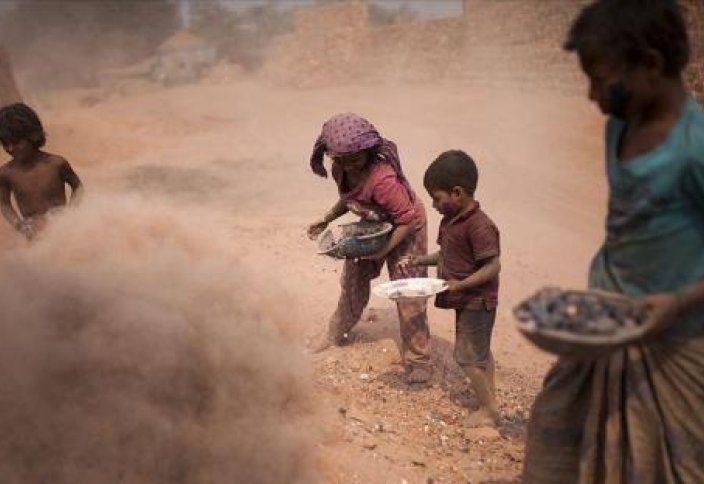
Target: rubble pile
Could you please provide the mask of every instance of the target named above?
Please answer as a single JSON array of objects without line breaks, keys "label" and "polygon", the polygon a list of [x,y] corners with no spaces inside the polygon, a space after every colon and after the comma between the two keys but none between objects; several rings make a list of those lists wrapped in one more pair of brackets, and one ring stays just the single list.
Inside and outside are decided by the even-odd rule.
[{"label": "rubble pile", "polygon": [[[407,20],[388,25],[374,25],[370,21],[366,3],[359,1],[332,3],[298,9],[295,13],[295,30],[275,39],[262,70],[264,78],[272,82],[306,88],[355,83],[426,83],[445,78],[462,79],[485,85],[520,85],[550,89],[555,92],[579,93],[585,90],[586,83],[574,55],[563,51],[562,47],[571,22],[588,0],[476,0],[468,3],[467,13],[462,17],[427,20]],[[688,84],[700,97],[704,95],[704,4],[697,0],[684,0],[692,38],[693,61],[687,73]]]},{"label": "rubble pile", "polygon": [[359,2],[348,2],[299,9],[296,13],[295,32],[280,37],[274,42],[268,60],[263,67],[263,75],[272,81],[303,87],[317,87],[336,84],[403,80],[408,81],[427,81],[437,76],[444,76],[458,60],[463,44],[463,19],[444,19],[424,22],[418,21],[388,26],[373,26],[369,20],[366,4]]},{"label": "rubble pile", "polygon": [[275,82],[303,87],[316,87],[349,83],[410,82],[428,82],[444,78],[464,78],[483,83],[497,84],[508,81],[539,83],[554,88],[582,87],[580,74],[573,59],[560,48],[570,21],[584,1],[576,0],[545,0],[538,2],[511,0],[499,2],[479,0],[466,16],[431,20],[414,20],[379,26],[370,23],[366,4],[362,2],[335,3],[298,9],[294,32],[280,37],[275,41],[263,69],[264,77]]},{"label": "rubble pile", "polygon": [[691,61],[686,76],[689,86],[700,102],[704,102],[704,4],[699,0],[687,0],[683,2],[689,25],[690,41],[692,52]]}]

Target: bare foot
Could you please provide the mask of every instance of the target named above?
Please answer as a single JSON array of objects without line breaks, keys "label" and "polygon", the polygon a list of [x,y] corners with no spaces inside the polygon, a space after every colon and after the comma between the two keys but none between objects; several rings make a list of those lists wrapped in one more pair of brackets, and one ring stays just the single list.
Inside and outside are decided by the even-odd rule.
[{"label": "bare foot", "polygon": [[331,338],[327,335],[311,340],[307,346],[311,353],[315,354],[320,353],[335,345]]},{"label": "bare foot", "polygon": [[315,338],[315,337],[311,339],[307,346],[312,354],[320,353],[334,346],[344,346],[352,343],[353,339],[349,333],[345,333],[340,337],[336,339],[326,333]]},{"label": "bare foot", "polygon": [[499,415],[497,411],[482,407],[469,415],[467,422],[467,426],[471,428],[486,427],[494,428],[498,425],[499,419]]}]

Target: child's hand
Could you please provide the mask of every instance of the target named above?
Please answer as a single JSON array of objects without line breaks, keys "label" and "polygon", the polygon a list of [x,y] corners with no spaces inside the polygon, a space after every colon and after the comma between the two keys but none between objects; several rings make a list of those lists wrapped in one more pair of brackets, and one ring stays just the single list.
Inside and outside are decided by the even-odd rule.
[{"label": "child's hand", "polygon": [[464,286],[463,286],[461,281],[455,280],[449,280],[451,281],[447,281],[448,288],[447,290],[451,292],[458,292],[464,290]]},{"label": "child's hand", "polygon": [[308,236],[311,240],[315,240],[327,227],[329,225],[327,221],[323,220],[319,220],[308,226],[307,231]]},{"label": "child's hand", "polygon": [[366,221],[373,221],[377,222],[382,220],[381,215],[374,210],[370,208],[364,207],[357,202],[353,201],[346,202],[346,208],[351,212],[359,216]]},{"label": "child's hand", "polygon": [[31,221],[27,220],[23,220],[18,223],[17,230],[29,240],[32,240],[36,235],[36,231]]},{"label": "child's hand", "polygon": [[419,265],[418,260],[418,256],[412,255],[407,255],[402,257],[401,257],[398,262],[398,266],[402,268],[407,268],[416,267]]},{"label": "child's hand", "polygon": [[382,260],[389,254],[386,250],[382,250],[378,252],[377,253],[366,256],[359,257],[359,259],[364,260],[371,260],[375,261]]},{"label": "child's hand", "polygon": [[648,329],[648,334],[653,335],[658,333],[666,329],[674,322],[681,312],[682,305],[680,296],[674,293],[662,293],[660,294],[655,294],[644,297],[640,302],[645,309],[646,313],[645,321],[641,324]]}]

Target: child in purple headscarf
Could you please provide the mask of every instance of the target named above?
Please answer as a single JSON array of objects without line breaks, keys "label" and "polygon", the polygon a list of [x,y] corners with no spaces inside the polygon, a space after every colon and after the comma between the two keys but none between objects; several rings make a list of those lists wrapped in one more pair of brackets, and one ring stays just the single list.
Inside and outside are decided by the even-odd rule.
[{"label": "child in purple headscarf", "polygon": [[[332,176],[338,187],[340,198],[325,216],[308,227],[308,234],[314,240],[331,222],[350,211],[365,219],[390,221],[395,227],[385,248],[373,256],[359,260],[345,260],[341,282],[341,293],[337,309],[330,319],[327,336],[316,349],[321,351],[332,345],[342,345],[349,341],[349,332],[356,324],[369,300],[371,280],[379,276],[385,261],[392,280],[427,276],[427,267],[401,267],[398,261],[405,255],[427,255],[427,229],[425,209],[404,176],[395,144],[381,137],[375,127],[365,119],[355,114],[347,113],[334,116],[324,124],[310,160],[312,170],[321,177],[328,177],[323,162],[325,153],[332,159]],[[409,383],[421,383],[429,380],[429,336],[425,301],[402,301],[397,303],[402,343],[401,354]]]}]

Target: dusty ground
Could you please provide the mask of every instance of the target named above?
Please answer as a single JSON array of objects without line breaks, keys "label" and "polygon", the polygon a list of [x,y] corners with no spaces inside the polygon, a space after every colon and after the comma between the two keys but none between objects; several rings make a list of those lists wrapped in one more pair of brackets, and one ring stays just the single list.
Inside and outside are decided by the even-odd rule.
[{"label": "dusty ground", "polygon": [[[295,295],[311,334],[323,328],[336,303],[340,263],[319,257],[304,232],[305,225],[324,213],[335,200],[334,183],[314,177],[307,166],[309,151],[324,119],[339,111],[355,111],[368,117],[386,136],[398,142],[407,174],[419,191],[424,168],[442,149],[464,148],[478,161],[480,172],[478,199],[502,230],[503,256],[501,304],[493,346],[498,364],[498,391],[504,416],[499,435],[471,432],[462,423],[475,402],[452,360],[453,325],[451,312],[430,309],[435,377],[428,388],[408,388],[397,376],[397,320],[390,303],[375,298],[357,330],[358,343],[310,357],[314,370],[314,400],[318,403],[322,432],[317,433],[318,465],[323,481],[345,483],[516,482],[520,473],[526,416],[551,358],[528,345],[514,329],[510,310],[516,302],[544,284],[583,287],[588,261],[600,240],[605,198],[601,161],[602,120],[585,98],[527,92],[519,86],[494,90],[456,83],[408,87],[396,86],[294,90],[264,87],[248,79],[232,84],[188,86],[115,98],[89,106],[81,106],[82,92],[48,96],[40,106],[50,137],[48,149],[65,155],[74,164],[90,192],[138,192],[215,212],[241,255],[273,273],[272,292],[282,285]],[[2,224],[0,239],[5,247],[19,243]],[[430,212],[431,233],[434,238],[439,215]]]}]

